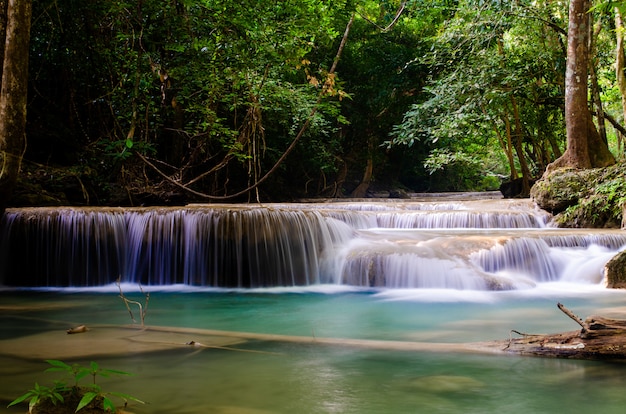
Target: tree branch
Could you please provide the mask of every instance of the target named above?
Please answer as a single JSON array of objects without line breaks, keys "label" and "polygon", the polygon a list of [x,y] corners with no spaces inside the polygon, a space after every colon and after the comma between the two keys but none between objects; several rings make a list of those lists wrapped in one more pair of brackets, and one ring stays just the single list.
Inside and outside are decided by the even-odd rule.
[{"label": "tree branch", "polygon": [[407,0],[403,0],[394,17],[392,21],[385,27],[380,26],[370,19],[366,17],[363,13],[358,12],[359,16],[369,23],[373,25],[383,32],[386,32],[390,30],[395,26],[399,19],[406,6]]},{"label": "tree branch", "polygon": [[560,303],[556,304],[560,310],[582,327],[582,332],[585,333],[589,330],[589,326],[580,318],[577,316],[570,310]]},{"label": "tree branch", "polygon": [[[253,184],[242,190],[233,194],[221,196],[215,196],[203,193],[192,189],[188,187],[189,183],[184,184],[172,178],[163,172],[140,153],[136,152],[136,155],[145,163],[153,169],[160,175],[169,182],[187,192],[208,200],[225,200],[234,198],[248,193],[257,188],[273,174],[287,157],[293,150],[308,128],[319,108],[321,102],[328,90],[327,81],[319,94],[315,105],[310,112],[306,120],[291,143],[269,171]],[[355,17],[353,12],[345,28],[344,33],[331,67],[327,75],[330,79],[334,73],[340,59],[348,38],[349,33]]]}]

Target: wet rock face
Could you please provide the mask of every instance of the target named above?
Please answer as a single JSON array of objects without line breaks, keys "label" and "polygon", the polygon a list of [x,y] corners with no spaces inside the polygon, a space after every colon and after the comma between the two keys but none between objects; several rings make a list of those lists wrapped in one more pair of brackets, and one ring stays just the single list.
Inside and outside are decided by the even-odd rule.
[{"label": "wet rock face", "polygon": [[606,264],[604,269],[607,282],[607,287],[612,288],[626,288],[626,251],[622,251],[615,256]]}]

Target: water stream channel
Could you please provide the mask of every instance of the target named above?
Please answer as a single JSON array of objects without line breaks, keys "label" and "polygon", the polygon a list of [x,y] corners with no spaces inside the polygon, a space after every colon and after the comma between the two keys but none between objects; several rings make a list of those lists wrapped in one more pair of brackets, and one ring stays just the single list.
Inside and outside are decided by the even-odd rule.
[{"label": "water stream channel", "polygon": [[[626,367],[622,363],[521,357],[499,352],[466,352],[456,344],[507,339],[512,329],[535,334],[577,330],[577,326],[555,307],[559,301],[583,317],[594,314],[626,319],[626,292],[604,288],[603,264],[626,246],[626,232],[615,230],[564,230],[549,227],[549,216],[526,200],[503,200],[493,197],[445,197],[409,200],[256,205],[200,205],[181,208],[91,209],[9,209],[0,227],[0,404],[4,406],[37,383],[50,385],[60,375],[46,372],[46,358],[86,364],[96,360],[102,367],[130,371],[134,376],[103,378],[102,389],[123,392],[147,401],[146,405],[131,403],[127,410],[134,413],[248,413],[420,413],[581,412],[622,413],[626,404]],[[131,309],[138,322],[133,324],[115,282],[119,277],[124,295],[145,305],[145,293],[150,293],[145,322],[148,329],[141,329],[136,305]],[[64,330],[84,323],[90,331],[70,336]],[[11,413],[24,413],[24,406],[4,410]],[[417,344],[412,349],[393,344]]]}]

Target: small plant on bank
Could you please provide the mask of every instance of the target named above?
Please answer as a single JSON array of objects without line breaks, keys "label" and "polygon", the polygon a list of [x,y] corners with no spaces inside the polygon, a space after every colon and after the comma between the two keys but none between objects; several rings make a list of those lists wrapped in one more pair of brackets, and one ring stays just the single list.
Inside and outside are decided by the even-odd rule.
[{"label": "small plant on bank", "polygon": [[68,390],[63,383],[56,383],[54,387],[52,388],[46,386],[42,386],[37,383],[36,382],[34,388],[30,390],[10,403],[8,407],[18,404],[22,402],[28,401],[29,405],[29,413],[32,412],[33,408],[39,403],[46,400],[50,400],[53,405],[65,402],[62,393]]},{"label": "small plant on bank", "polygon": [[[116,397],[125,401],[125,407],[129,400],[143,404],[144,402],[128,394],[116,392],[104,392],[101,387],[96,381],[96,377],[108,377],[112,375],[132,375],[123,371],[100,368],[98,364],[92,361],[89,366],[83,366],[79,364],[70,365],[62,361],[56,360],[45,360],[52,366],[44,372],[65,372],[73,378],[73,384],[70,388],[63,382],[57,381],[53,388],[41,386],[36,383],[34,388],[11,402],[9,406],[15,405],[25,401],[29,401],[29,414],[37,407],[37,412],[46,413],[52,410],[40,410],[38,407],[51,404],[54,408],[53,412],[78,412],[91,405],[95,408],[91,412],[116,412],[116,408],[110,397]],[[79,386],[80,379],[91,376],[92,383],[85,386]],[[64,411],[57,406],[71,406]]]}]

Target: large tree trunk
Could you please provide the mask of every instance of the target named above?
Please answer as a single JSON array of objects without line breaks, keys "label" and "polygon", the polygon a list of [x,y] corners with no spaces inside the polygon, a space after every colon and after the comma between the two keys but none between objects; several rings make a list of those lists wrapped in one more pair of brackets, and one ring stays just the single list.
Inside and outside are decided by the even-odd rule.
[{"label": "large tree trunk", "polygon": [[16,181],[26,144],[25,130],[26,118],[28,65],[31,13],[31,0],[9,0],[0,2],[0,6],[6,6],[6,15],[5,46],[3,58],[0,99],[0,215],[2,214]]},{"label": "large tree trunk", "polygon": [[569,11],[568,42],[565,87],[565,114],[567,138],[567,148],[564,154],[548,168],[568,167],[579,168],[603,167],[613,164],[615,160],[608,150],[606,144],[602,142],[592,121],[590,112],[588,108],[588,90],[587,86],[588,78],[589,50],[589,14],[590,0],[571,0]]}]

